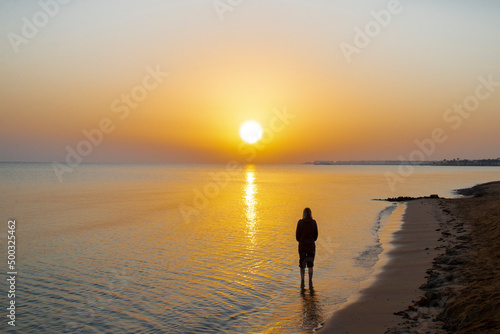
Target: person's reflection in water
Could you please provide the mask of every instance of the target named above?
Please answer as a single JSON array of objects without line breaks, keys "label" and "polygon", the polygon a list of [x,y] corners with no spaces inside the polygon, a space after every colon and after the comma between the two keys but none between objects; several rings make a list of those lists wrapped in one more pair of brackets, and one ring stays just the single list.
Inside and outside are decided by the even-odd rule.
[{"label": "person's reflection in water", "polygon": [[306,290],[301,290],[302,304],[302,324],[303,328],[310,330],[316,328],[323,319],[323,311],[320,305],[316,291],[312,287],[307,293]]}]

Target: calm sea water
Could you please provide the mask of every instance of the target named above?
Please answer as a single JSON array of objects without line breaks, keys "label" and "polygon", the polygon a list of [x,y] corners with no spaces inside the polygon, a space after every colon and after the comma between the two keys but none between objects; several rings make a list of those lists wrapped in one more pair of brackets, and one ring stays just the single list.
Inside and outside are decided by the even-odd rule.
[{"label": "calm sea water", "polygon": [[[81,165],[59,182],[49,164],[0,163],[0,182],[2,197],[0,205],[2,271],[7,273],[6,260],[7,221],[15,218],[17,226],[16,328],[11,330],[24,333],[308,333],[356,292],[360,282],[369,277],[382,249],[377,234],[379,227],[393,215],[404,211],[404,204],[396,205],[371,199],[405,195],[419,196],[433,193],[450,197],[454,189],[500,179],[500,168],[436,167],[419,167],[392,191],[383,175],[388,171],[397,172],[396,166],[314,166],[308,165],[242,166],[232,169],[222,165]],[[310,206],[319,226],[314,291],[300,292],[297,247],[294,235],[296,224],[306,206]],[[5,278],[0,285],[2,328],[7,328],[7,284]]]}]

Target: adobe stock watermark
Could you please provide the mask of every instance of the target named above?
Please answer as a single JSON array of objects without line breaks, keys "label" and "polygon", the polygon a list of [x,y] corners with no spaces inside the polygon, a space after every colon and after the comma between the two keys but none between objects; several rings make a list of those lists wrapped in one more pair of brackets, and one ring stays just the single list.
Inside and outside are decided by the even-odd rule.
[{"label": "adobe stock watermark", "polygon": [[[406,158],[401,155],[397,158],[403,163],[398,167],[398,173],[387,171],[383,174],[392,192],[395,192],[396,186],[414,173],[415,169],[414,165],[416,165],[424,161],[434,153],[438,145],[446,142],[449,137],[447,133],[451,130],[456,131],[463,125],[464,120],[468,119],[480,108],[481,102],[490,98],[496,91],[500,84],[500,82],[494,80],[492,73],[486,77],[482,76],[478,77],[478,83],[473,94],[466,96],[461,103],[455,103],[452,108],[446,109],[443,113],[442,118],[444,122],[449,128],[448,130],[438,127],[434,128],[428,137],[421,140],[417,138],[414,142],[417,148],[410,152],[409,156]],[[410,164],[403,164],[405,162],[410,162]]]},{"label": "adobe stock watermark", "polygon": [[[233,160],[226,163],[225,171],[216,173],[208,172],[209,176],[212,181],[205,184],[202,188],[193,187],[193,198],[191,204],[182,203],[178,208],[184,220],[188,225],[191,221],[191,217],[200,215],[202,210],[207,207],[210,200],[218,196],[225,187],[227,187],[231,179],[238,175],[243,169],[243,165],[237,161]],[[297,115],[289,113],[285,106],[281,110],[277,109],[272,110],[273,116],[270,121],[268,126],[263,129],[262,137],[258,143],[252,144],[241,143],[238,148],[238,153],[245,157],[245,164],[254,161],[257,156],[258,152],[264,150],[266,146],[274,140],[276,134],[282,132]]]},{"label": "adobe stock watermark", "polygon": [[382,9],[378,11],[373,10],[369,12],[373,18],[365,24],[363,28],[356,26],[354,28],[354,35],[352,43],[343,42],[340,44],[340,48],[347,62],[351,64],[353,55],[360,54],[362,50],[368,47],[374,39],[380,35],[384,28],[386,28],[391,24],[393,17],[403,12],[404,8],[399,0],[390,0],[387,4],[386,9]]},{"label": "adobe stock watermark", "polygon": [[[95,128],[89,130],[85,129],[81,131],[84,139],[82,139],[72,148],[69,144],[65,148],[66,152],[65,163],[57,162],[52,163],[53,171],[61,183],[65,174],[70,173],[83,162],[85,157],[87,157],[93,152],[94,148],[98,146],[102,143],[105,136],[111,134],[116,128],[116,123],[110,117],[105,117],[100,120]],[[118,115],[119,120],[123,121],[128,118],[132,109],[135,109],[146,99],[150,92],[158,88],[170,73],[160,71],[159,64],[153,69],[150,65],[145,68],[147,73],[143,78],[141,84],[134,86],[129,93],[123,93],[112,102],[110,106],[111,111]]]},{"label": "adobe stock watermark", "polygon": [[326,239],[319,239],[317,242],[320,247],[324,252],[319,252],[319,254],[323,254],[326,256],[325,252],[330,255],[333,255],[336,249],[341,246],[341,245],[335,242],[333,242],[332,238],[329,236],[327,236]]},{"label": "adobe stock watermark", "polygon": [[218,16],[221,21],[224,21],[226,13],[234,11],[236,7],[240,6],[243,1],[244,0],[214,0],[213,3],[214,8]]},{"label": "adobe stock watermark", "polygon": [[21,17],[22,24],[23,22],[20,33],[10,32],[6,35],[15,53],[19,53],[21,45],[26,45],[39,34],[40,30],[46,26],[52,18],[56,17],[59,13],[62,5],[65,5],[71,2],[71,0],[40,0],[38,3],[40,9],[29,18],[25,16]]}]

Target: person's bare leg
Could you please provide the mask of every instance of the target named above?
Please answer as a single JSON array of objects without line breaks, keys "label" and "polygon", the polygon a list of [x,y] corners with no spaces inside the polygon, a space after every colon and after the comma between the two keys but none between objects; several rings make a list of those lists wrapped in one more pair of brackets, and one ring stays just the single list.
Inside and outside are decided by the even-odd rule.
[{"label": "person's bare leg", "polygon": [[304,282],[305,270],[305,266],[304,268],[300,268],[301,280],[301,288],[304,288],[304,284],[305,286]]},{"label": "person's bare leg", "polygon": [[308,269],[309,277],[309,285],[311,288],[313,284],[312,283],[313,271],[313,267],[309,267]]}]

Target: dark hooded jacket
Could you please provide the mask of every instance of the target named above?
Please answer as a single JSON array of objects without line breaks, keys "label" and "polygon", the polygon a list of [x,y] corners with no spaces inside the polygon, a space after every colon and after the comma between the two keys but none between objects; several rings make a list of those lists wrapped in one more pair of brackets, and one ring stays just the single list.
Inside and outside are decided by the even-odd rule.
[{"label": "dark hooded jacket", "polygon": [[298,221],[297,225],[296,234],[296,239],[299,243],[308,244],[314,244],[318,237],[318,233],[317,224],[315,220],[311,218],[305,218],[307,219],[302,219]]}]

